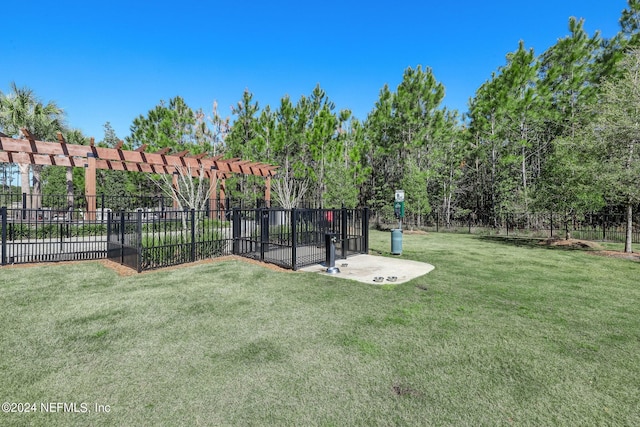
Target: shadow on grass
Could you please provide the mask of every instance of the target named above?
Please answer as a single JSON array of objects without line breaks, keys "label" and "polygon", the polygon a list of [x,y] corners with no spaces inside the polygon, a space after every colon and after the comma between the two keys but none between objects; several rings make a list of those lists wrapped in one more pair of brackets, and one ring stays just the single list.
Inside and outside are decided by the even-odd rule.
[{"label": "shadow on grass", "polygon": [[478,236],[477,238],[481,240],[496,243],[517,247],[521,247],[535,249],[540,249],[566,251],[594,251],[598,249],[580,244],[568,244],[564,245],[560,244],[551,244],[558,241],[557,240],[545,238],[518,237],[512,236],[493,236]]}]

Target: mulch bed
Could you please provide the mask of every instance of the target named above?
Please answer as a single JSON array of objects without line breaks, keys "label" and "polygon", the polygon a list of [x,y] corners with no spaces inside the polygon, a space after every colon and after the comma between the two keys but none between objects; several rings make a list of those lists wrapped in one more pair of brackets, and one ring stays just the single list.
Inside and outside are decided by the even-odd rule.
[{"label": "mulch bed", "polygon": [[[96,260],[92,262],[97,262],[105,267],[115,271],[119,276],[123,277],[151,273],[157,271],[170,271],[182,268],[185,268],[197,265],[228,261],[240,261],[260,266],[274,271],[292,273],[296,272],[273,264],[266,263],[251,259],[233,255],[221,257],[193,262],[159,269],[144,271],[138,274],[135,270],[112,261],[105,259]],[[63,261],[61,262],[17,264],[9,265],[2,268],[27,268],[46,265],[70,265],[91,262],[93,261]]]}]

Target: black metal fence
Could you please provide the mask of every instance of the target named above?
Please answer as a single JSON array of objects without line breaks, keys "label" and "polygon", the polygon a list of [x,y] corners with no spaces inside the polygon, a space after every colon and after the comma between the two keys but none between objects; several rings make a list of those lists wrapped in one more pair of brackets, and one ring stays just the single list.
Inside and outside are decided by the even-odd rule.
[{"label": "black metal fence", "polygon": [[[624,214],[619,212],[613,212],[607,213],[600,212],[594,213],[564,215],[556,213],[504,213],[482,216],[471,214],[447,221],[436,213],[422,217],[420,223],[404,223],[405,226],[418,228],[426,231],[443,232],[459,232],[475,234],[496,234],[550,238],[556,237],[564,238],[568,232],[571,238],[586,240],[614,242],[624,242],[626,231],[626,218]],[[636,209],[633,220],[632,239],[633,243],[640,243],[640,214]],[[397,227],[399,222],[380,221],[378,225],[385,227]]]},{"label": "black metal fence", "polygon": [[100,220],[75,220],[72,214],[68,212],[57,215],[44,216],[40,210],[11,209],[3,206],[0,210],[1,229],[0,262],[3,265],[18,263],[30,263],[56,261],[83,260],[104,258],[106,251],[106,244],[107,222]]},{"label": "black metal fence", "polygon": [[325,235],[330,232],[337,240],[337,255],[344,258],[352,254],[368,252],[368,209],[337,209],[333,210],[303,209],[241,209],[208,211],[139,208],[135,211],[115,211],[104,209],[89,213],[78,210],[47,212],[40,209],[31,209],[2,207],[0,211],[1,221],[1,265],[53,261],[82,260],[107,258],[140,271],[164,267],[231,254],[241,255],[293,269],[323,261],[325,257]]},{"label": "black metal fence", "polygon": [[229,221],[218,219],[224,212],[216,211],[214,216],[208,217],[209,211],[166,211],[161,214],[142,211],[113,215],[107,236],[108,244],[107,258],[140,271],[165,267],[232,254],[231,225]]},{"label": "black metal fence", "polygon": [[343,258],[355,254],[368,252],[369,209],[343,209],[259,209],[251,210],[233,209],[233,231],[234,253],[296,270],[301,267],[321,262],[326,259],[326,235],[331,234],[336,242],[336,256]]}]

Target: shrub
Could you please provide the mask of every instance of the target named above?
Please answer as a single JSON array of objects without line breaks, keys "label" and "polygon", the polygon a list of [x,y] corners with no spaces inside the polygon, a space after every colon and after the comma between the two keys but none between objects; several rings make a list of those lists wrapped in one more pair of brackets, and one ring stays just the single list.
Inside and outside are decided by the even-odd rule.
[{"label": "shrub", "polygon": [[[173,232],[165,234],[145,234],[142,239],[142,262],[143,268],[153,268],[162,266],[175,265],[191,261],[191,256],[192,240],[189,233],[185,234]],[[196,236],[195,246],[196,244],[196,259],[203,259],[222,255],[225,241],[221,239],[220,234],[212,230],[208,230],[204,233]]]}]

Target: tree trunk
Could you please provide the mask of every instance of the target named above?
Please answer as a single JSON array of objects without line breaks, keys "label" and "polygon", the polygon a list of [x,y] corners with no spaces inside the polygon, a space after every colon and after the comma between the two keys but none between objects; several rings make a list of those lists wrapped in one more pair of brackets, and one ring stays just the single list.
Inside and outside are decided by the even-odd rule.
[{"label": "tree trunk", "polygon": [[522,147],[522,162],[521,166],[522,172],[522,179],[524,203],[524,210],[528,213],[528,188],[526,168],[526,152],[524,144]]},{"label": "tree trunk", "polygon": [[633,220],[632,222],[633,207],[632,203],[628,202],[627,204],[626,223],[626,229],[625,246],[624,253],[632,253],[632,240]]}]

